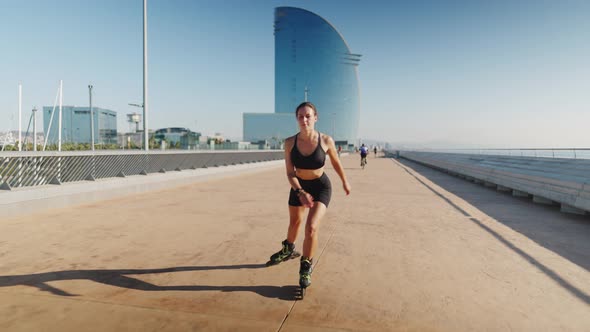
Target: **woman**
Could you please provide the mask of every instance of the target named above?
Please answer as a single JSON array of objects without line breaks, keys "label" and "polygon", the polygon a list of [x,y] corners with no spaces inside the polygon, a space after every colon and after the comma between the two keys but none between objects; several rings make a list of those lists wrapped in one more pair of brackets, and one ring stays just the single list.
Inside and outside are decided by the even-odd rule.
[{"label": "woman", "polygon": [[325,214],[331,198],[331,183],[324,171],[326,153],[330,158],[331,164],[341,180],[347,196],[350,192],[351,188],[345,176],[343,168],[338,157],[334,141],[330,136],[315,131],[314,127],[318,119],[316,107],[311,102],[304,102],[296,108],[296,116],[300,131],[294,136],[287,138],[285,142],[285,161],[287,177],[291,186],[288,204],[290,220],[287,235],[287,239],[282,242],[282,249],[271,256],[269,264],[277,264],[294,256],[295,241],[297,237],[299,227],[304,217],[305,210],[309,209],[306,222],[303,249],[300,265],[300,287],[305,288],[311,284],[311,277],[313,258],[317,246],[319,225],[322,218]]}]

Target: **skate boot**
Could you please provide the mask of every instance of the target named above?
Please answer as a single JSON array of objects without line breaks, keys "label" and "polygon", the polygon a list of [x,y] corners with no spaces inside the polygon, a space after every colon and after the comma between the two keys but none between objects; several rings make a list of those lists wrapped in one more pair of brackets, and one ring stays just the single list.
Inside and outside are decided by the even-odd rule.
[{"label": "skate boot", "polygon": [[275,265],[280,263],[283,261],[288,260],[292,258],[299,257],[300,255],[301,254],[294,250],[295,246],[293,243],[289,243],[286,239],[282,243],[282,249],[271,256],[269,261],[265,264],[268,266]]},{"label": "skate boot", "polygon": [[300,296],[302,300],[305,296],[306,288],[311,285],[312,263],[313,262],[311,258],[303,257],[301,257],[300,268],[299,274],[300,274],[299,284],[300,286]]}]

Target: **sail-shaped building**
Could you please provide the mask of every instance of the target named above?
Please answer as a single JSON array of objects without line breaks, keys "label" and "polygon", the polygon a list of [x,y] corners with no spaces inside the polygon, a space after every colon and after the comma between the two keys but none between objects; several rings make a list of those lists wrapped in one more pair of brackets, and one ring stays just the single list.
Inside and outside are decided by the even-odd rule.
[{"label": "sail-shaped building", "polygon": [[298,131],[295,115],[295,107],[303,101],[310,101],[316,105],[319,115],[316,130],[329,134],[340,144],[352,144],[356,141],[360,114],[360,101],[358,67],[361,55],[352,53],[343,37],[332,24],[321,17],[307,10],[291,7],[277,7],[275,11],[274,31],[275,41],[275,113],[243,113],[244,140],[254,142],[264,140],[281,140],[293,135]]}]

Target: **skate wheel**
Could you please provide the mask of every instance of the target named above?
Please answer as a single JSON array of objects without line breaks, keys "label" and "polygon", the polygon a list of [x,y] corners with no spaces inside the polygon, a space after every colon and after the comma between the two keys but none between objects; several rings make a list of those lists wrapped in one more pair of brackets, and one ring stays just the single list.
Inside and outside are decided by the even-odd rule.
[{"label": "skate wheel", "polygon": [[306,290],[306,288],[305,287],[301,287],[300,293],[301,295],[301,300],[303,300],[305,296]]}]

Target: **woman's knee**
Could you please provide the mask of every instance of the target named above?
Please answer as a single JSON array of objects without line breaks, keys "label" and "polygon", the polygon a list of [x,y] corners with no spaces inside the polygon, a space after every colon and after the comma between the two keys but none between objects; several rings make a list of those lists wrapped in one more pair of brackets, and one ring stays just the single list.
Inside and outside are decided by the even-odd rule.
[{"label": "woman's knee", "polygon": [[306,237],[316,237],[319,231],[319,227],[318,223],[309,223],[306,225],[305,232]]}]

